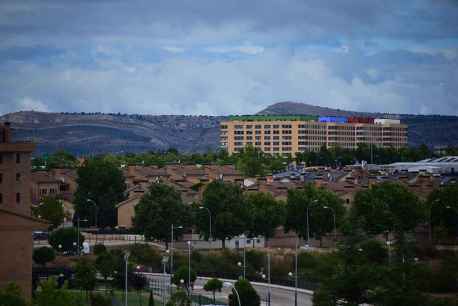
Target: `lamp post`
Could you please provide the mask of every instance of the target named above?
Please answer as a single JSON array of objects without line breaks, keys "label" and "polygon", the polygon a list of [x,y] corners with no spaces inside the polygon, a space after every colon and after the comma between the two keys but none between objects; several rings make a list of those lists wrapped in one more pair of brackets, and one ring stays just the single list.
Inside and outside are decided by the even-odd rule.
[{"label": "lamp post", "polygon": [[206,210],[208,212],[209,218],[209,240],[213,239],[212,238],[212,215],[210,210],[209,209],[209,208],[202,206],[200,206],[199,209],[202,210]]},{"label": "lamp post", "polygon": [[80,245],[80,223],[81,221],[85,222],[89,221],[87,219],[83,219],[81,220],[78,216],[77,221],[77,253],[79,257],[80,255],[81,248]]},{"label": "lamp post", "polygon": [[244,243],[243,246],[243,279],[246,279],[246,237],[243,233],[241,236],[241,239],[242,237]]},{"label": "lamp post", "polygon": [[[306,239],[307,239],[306,243],[306,247],[309,247],[310,243],[310,232],[309,215],[309,209],[313,207],[314,206],[311,206],[307,205],[306,210],[306,226],[307,224],[306,233]],[[316,199],[312,201],[312,204],[314,204],[318,203],[318,199]]]},{"label": "lamp post", "polygon": [[174,233],[174,229],[181,229],[184,227],[182,226],[177,226],[175,227],[173,223],[171,226],[171,237],[170,254],[170,275],[172,279],[173,271],[173,251]]},{"label": "lamp post", "polygon": [[233,289],[236,294],[238,301],[239,306],[241,306],[241,303],[240,296],[237,290],[233,284],[229,282],[225,282],[223,283],[224,287]]},{"label": "lamp post", "polygon": [[128,261],[130,254],[131,253],[127,252],[124,254],[125,266],[125,306],[129,305],[128,304],[127,299],[128,301]]},{"label": "lamp post", "polygon": [[270,306],[271,304],[271,255],[268,251],[267,256],[267,271],[268,287],[267,304],[267,306]]},{"label": "lamp post", "polygon": [[298,242],[296,239],[295,257],[295,269],[294,276],[292,272],[290,272],[287,274],[291,277],[295,276],[294,277],[295,289],[295,300],[294,305],[297,306],[298,304],[297,298],[298,298],[298,259]]},{"label": "lamp post", "polygon": [[332,213],[333,217],[334,233],[334,241],[336,241],[337,232],[336,229],[336,216],[335,209],[334,209],[331,207],[327,206],[323,206],[324,209],[329,209]]},{"label": "lamp post", "polygon": [[191,241],[187,241],[188,247],[188,296],[191,297],[191,263]]},{"label": "lamp post", "polygon": [[98,207],[95,201],[89,198],[87,198],[86,201],[87,203],[91,203],[94,207],[94,213],[95,211],[94,217],[95,227],[98,228]]}]

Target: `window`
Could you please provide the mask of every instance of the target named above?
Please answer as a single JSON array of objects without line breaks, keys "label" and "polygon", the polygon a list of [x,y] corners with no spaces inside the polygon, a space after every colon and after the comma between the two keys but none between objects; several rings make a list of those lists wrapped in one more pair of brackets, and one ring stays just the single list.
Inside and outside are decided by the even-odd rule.
[{"label": "window", "polygon": [[221,125],[220,128],[223,129],[227,129],[227,125]]},{"label": "window", "polygon": [[255,129],[260,129],[263,127],[260,125],[255,125]]},{"label": "window", "polygon": [[20,193],[16,193],[16,203],[18,203],[18,205],[21,201],[21,194]]},{"label": "window", "polygon": [[0,193],[0,204],[4,203],[3,202],[3,195],[4,194]]},{"label": "window", "polygon": [[271,127],[271,125],[264,125],[265,130],[266,129],[270,129]]},{"label": "window", "polygon": [[0,164],[3,163],[3,156],[0,152]]},{"label": "window", "polygon": [[16,156],[16,163],[20,163],[21,161],[21,154],[17,153]]},{"label": "window", "polygon": [[20,173],[16,173],[16,181],[18,181],[19,182],[21,178],[21,174]]},{"label": "window", "polygon": [[3,181],[3,173],[0,173],[0,185]]}]

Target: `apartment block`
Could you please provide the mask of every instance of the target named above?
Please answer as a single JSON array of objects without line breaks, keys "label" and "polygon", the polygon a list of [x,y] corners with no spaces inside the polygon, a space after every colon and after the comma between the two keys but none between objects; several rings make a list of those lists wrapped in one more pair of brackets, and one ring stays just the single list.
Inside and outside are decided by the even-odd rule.
[{"label": "apartment block", "polygon": [[5,286],[11,282],[17,284],[21,289],[24,296],[30,299],[32,292],[32,252],[33,248],[32,235],[32,230],[46,229],[48,224],[31,216],[31,155],[36,146],[32,143],[14,142],[11,136],[11,129],[9,123],[0,124],[0,239],[1,243],[0,252],[0,288]]},{"label": "apartment block", "polygon": [[357,149],[359,144],[367,144],[379,147],[399,149],[407,145],[407,125],[401,124],[400,120],[388,119],[353,117],[328,117],[306,116],[233,116],[220,123],[220,141],[221,147],[227,150],[229,154],[238,152],[248,145],[258,148],[266,153],[273,154],[293,155],[298,152],[313,151],[318,152],[324,145],[328,148],[339,147],[346,149]]}]

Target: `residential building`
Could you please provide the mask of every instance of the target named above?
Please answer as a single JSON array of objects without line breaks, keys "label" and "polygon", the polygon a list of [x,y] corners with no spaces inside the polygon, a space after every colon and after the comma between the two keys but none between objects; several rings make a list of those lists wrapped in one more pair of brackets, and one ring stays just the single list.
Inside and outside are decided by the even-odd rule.
[{"label": "residential building", "polygon": [[11,129],[9,123],[0,124],[0,240],[1,244],[0,259],[0,288],[11,282],[16,283],[21,289],[23,294],[29,299],[31,298],[32,288],[32,252],[33,248],[32,231],[47,228],[47,224],[31,216],[31,196],[30,192],[31,188],[31,153],[35,150],[35,145],[31,143],[25,143],[13,142],[11,138]]},{"label": "residential building", "polygon": [[321,117],[296,115],[298,116],[233,116],[220,123],[220,141],[221,147],[227,150],[231,154],[241,151],[245,146],[250,145],[270,154],[289,154],[294,155],[298,152],[311,151],[318,151],[324,146],[328,148],[339,147],[346,149],[357,149],[359,144],[366,144],[379,147],[399,149],[407,145],[407,127],[398,120],[351,117]]}]

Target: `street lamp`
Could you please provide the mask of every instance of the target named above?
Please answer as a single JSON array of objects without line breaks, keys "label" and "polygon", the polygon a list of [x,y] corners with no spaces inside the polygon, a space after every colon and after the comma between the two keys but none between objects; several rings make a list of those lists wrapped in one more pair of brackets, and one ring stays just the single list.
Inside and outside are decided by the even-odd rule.
[{"label": "street lamp", "polygon": [[[309,247],[310,243],[310,232],[309,215],[309,209],[313,207],[314,206],[311,206],[307,205],[306,210],[306,222],[307,226],[306,233],[307,238],[306,247]],[[318,199],[316,199],[312,201],[312,204],[314,204],[318,203]]]},{"label": "street lamp", "polygon": [[171,226],[171,237],[170,254],[170,274],[172,278],[173,272],[173,251],[174,233],[174,229],[181,229],[184,227],[182,226],[177,226],[175,227],[173,223]]},{"label": "street lamp", "polygon": [[336,241],[337,240],[336,235],[337,237],[336,224],[336,216],[335,209],[334,209],[331,207],[327,206],[323,206],[324,209],[329,209],[332,213],[333,217],[334,233],[334,241]]},{"label": "street lamp", "polygon": [[188,294],[190,298],[191,296],[191,241],[187,241],[188,247]]},{"label": "street lamp", "polygon": [[295,291],[295,301],[294,305],[297,306],[298,304],[297,298],[298,292],[298,240],[296,240],[295,257],[295,271],[293,275],[293,272],[289,272],[288,275],[292,278],[294,275]]},{"label": "street lamp", "polygon": [[246,279],[246,237],[243,233],[240,237],[242,238],[244,243],[243,246],[243,279]]},{"label": "street lamp", "polygon": [[236,294],[238,301],[239,306],[241,306],[241,302],[239,294],[237,290],[233,284],[229,282],[225,282],[224,281],[223,286],[227,288],[233,289],[233,290]]},{"label": "street lamp", "polygon": [[81,222],[85,222],[89,221],[86,219],[82,219],[82,220],[78,217],[77,220],[77,244],[78,248],[77,253],[79,257],[80,255],[81,250],[80,243],[80,222],[83,221]]},{"label": "street lamp", "polygon": [[[268,251],[267,256],[267,270],[268,288],[267,305],[268,306],[270,306],[271,302],[271,255]],[[265,274],[264,273],[263,278],[265,278]]]},{"label": "street lamp", "polygon": [[124,254],[125,266],[125,306],[129,305],[128,304],[127,300],[128,296],[128,261],[130,254],[131,253],[127,252]]},{"label": "street lamp", "polygon": [[95,214],[95,218],[94,219],[96,228],[98,228],[98,207],[95,201],[89,198],[87,198],[86,201],[87,203],[91,203],[94,207]]},{"label": "street lamp", "polygon": [[210,210],[209,209],[209,208],[202,206],[200,206],[199,209],[202,210],[206,210],[208,212],[209,218],[209,240],[213,239],[212,238],[212,215]]}]

